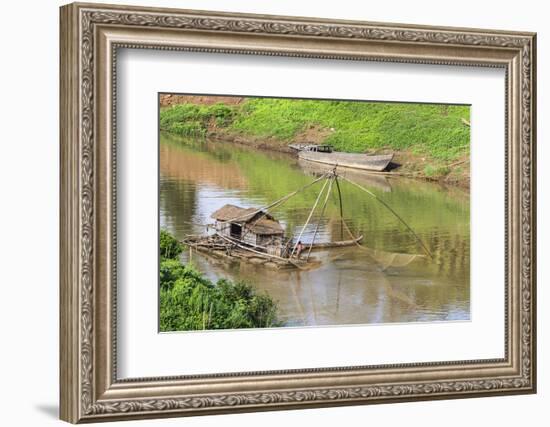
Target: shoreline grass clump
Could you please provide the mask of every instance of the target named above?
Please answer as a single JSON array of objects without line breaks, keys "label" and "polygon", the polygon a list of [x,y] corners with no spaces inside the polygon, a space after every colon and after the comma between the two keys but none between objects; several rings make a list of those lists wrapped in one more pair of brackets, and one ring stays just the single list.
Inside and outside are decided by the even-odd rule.
[{"label": "shoreline grass clump", "polygon": [[250,284],[221,279],[214,283],[207,278],[190,264],[184,264],[178,259],[184,247],[172,236],[164,230],[161,233],[160,252],[161,256],[160,265],[160,328],[161,332],[218,329],[257,328],[280,326],[277,316],[277,305],[268,294],[261,294]]},{"label": "shoreline grass clump", "polygon": [[208,128],[214,126],[223,127],[231,123],[235,109],[222,103],[210,105],[182,104],[177,105],[161,110],[160,115],[160,129],[183,136],[199,137],[203,137],[207,134]]}]

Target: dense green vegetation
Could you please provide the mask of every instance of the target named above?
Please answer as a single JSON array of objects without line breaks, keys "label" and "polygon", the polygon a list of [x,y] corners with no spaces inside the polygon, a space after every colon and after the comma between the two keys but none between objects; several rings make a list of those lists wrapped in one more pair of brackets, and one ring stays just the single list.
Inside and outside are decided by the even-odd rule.
[{"label": "dense green vegetation", "polygon": [[209,127],[213,126],[246,136],[269,138],[288,143],[300,133],[312,127],[324,130],[323,142],[332,144],[338,151],[361,152],[381,149],[406,150],[418,155],[427,155],[437,160],[448,161],[456,159],[469,153],[469,128],[461,119],[469,120],[469,106],[343,101],[303,100],[259,98],[250,98],[240,104],[229,106],[223,104],[207,105],[180,104],[161,111],[161,129],[181,135],[193,136],[206,135]]},{"label": "dense green vegetation", "polygon": [[164,332],[169,331],[216,329],[255,328],[279,326],[276,303],[266,294],[258,294],[251,285],[240,282],[236,283],[223,279],[214,284],[206,278],[191,265],[183,265],[178,258],[183,248],[176,239],[166,231],[162,231],[160,245],[161,249],[160,276],[160,330]]}]

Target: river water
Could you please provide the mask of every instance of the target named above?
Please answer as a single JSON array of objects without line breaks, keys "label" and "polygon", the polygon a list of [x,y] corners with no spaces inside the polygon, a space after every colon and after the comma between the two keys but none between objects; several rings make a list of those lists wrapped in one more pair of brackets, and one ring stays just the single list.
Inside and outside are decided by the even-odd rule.
[{"label": "river water", "polygon": [[[412,228],[426,245],[434,258],[429,257],[414,237],[382,204],[350,183],[340,180],[344,221],[355,236],[364,235],[361,248],[356,246],[314,252],[314,256],[321,261],[320,267],[310,270],[274,270],[239,262],[223,262],[193,251],[183,253],[183,262],[192,261],[198,269],[211,279],[225,278],[247,281],[276,300],[279,308],[279,317],[286,326],[304,326],[459,320],[470,320],[470,201],[468,191],[416,180],[370,174],[342,169],[339,173],[368,189],[391,206]],[[161,133],[160,144],[160,225],[182,240],[186,234],[200,234],[206,232],[203,224],[212,223],[211,213],[228,203],[244,207],[259,207],[264,206],[309,183],[326,170],[312,163],[302,162],[292,155],[257,150],[227,143],[187,139]],[[282,223],[287,236],[299,234],[321,187],[322,183],[294,197],[271,213]],[[329,241],[349,239],[340,216],[337,192],[333,191],[315,241]],[[316,226],[316,221],[303,232],[302,241],[310,242]]]}]

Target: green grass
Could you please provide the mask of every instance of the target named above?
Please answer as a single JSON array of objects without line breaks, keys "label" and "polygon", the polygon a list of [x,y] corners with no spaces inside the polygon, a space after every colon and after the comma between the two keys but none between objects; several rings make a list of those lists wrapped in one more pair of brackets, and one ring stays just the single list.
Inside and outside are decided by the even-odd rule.
[{"label": "green grass", "polygon": [[326,130],[327,135],[323,142],[331,144],[339,151],[352,152],[363,152],[382,149],[407,150],[418,155],[426,155],[438,161],[449,161],[469,154],[470,128],[462,124],[462,119],[469,120],[469,106],[395,103],[255,98],[251,98],[238,105],[230,106],[218,104],[208,106],[187,104],[178,105],[161,111],[161,129],[187,136],[204,135],[212,124],[243,135],[261,138],[270,138],[289,143],[301,132],[312,126]]},{"label": "green grass", "polygon": [[361,102],[274,99],[250,99],[245,105],[242,113],[237,115],[232,128],[245,133],[266,137],[271,136],[288,141],[311,124],[327,129],[333,129],[324,142],[332,144],[338,151],[357,152],[385,148],[397,150],[413,150],[418,154],[428,154],[437,159],[453,159],[467,153],[469,148],[469,128],[461,122],[461,118],[469,119],[469,106],[450,106],[419,104]]},{"label": "green grass", "polygon": [[209,126],[214,125],[222,127],[231,123],[235,109],[220,103],[212,105],[205,105],[183,104],[177,105],[161,110],[160,115],[160,129],[169,132],[184,136],[205,136]]},{"label": "green grass", "polygon": [[[216,329],[257,328],[280,326],[277,317],[277,306],[269,295],[259,293],[249,284],[221,279],[216,284],[207,279],[191,265],[183,265],[178,258],[182,248],[170,234],[163,230],[161,234],[160,293],[160,330],[164,332],[171,331],[182,331]],[[168,253],[169,257],[161,256]]]},{"label": "green grass", "polygon": [[445,176],[451,172],[450,168],[446,166],[441,166],[427,165],[424,169],[424,173],[426,177],[437,179],[438,178]]}]

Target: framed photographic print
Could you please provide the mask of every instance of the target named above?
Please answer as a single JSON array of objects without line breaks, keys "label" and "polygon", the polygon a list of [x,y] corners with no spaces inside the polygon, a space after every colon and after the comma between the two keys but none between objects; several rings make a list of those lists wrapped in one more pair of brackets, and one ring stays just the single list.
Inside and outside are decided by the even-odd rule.
[{"label": "framed photographic print", "polygon": [[70,423],[525,393],[536,391],[535,182],[535,34],[529,33],[87,4],[73,4],[61,7],[61,347],[60,351],[61,417]]}]

